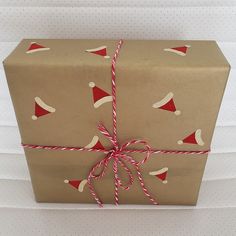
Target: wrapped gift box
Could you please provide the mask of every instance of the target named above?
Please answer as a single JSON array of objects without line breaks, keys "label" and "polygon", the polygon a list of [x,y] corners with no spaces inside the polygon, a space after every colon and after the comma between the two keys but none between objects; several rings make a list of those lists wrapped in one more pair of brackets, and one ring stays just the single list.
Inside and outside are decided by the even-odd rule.
[{"label": "wrapped gift box", "polygon": [[[203,173],[207,158],[207,152],[210,148],[213,133],[219,109],[228,77],[230,66],[214,41],[160,41],[124,40],[116,65],[117,127],[119,145],[134,138],[145,140],[153,150],[192,151],[206,151],[206,154],[160,153],[154,154],[140,167],[145,184],[149,191],[159,204],[177,204],[192,205],[196,204]],[[26,39],[21,41],[17,47],[3,62],[23,144],[70,147],[82,147],[110,151],[113,147],[111,143],[97,128],[98,123],[102,122],[107,129],[112,132],[112,105],[111,72],[112,59],[117,47],[118,40],[88,40]],[[91,195],[87,180],[89,172],[94,165],[104,158],[105,154],[101,152],[52,150],[25,148],[25,152],[35,195],[37,202],[63,202],[94,203],[95,199]],[[128,191],[119,189],[119,202],[127,204],[147,204],[151,203],[145,196],[138,180],[138,176],[132,165],[128,165],[133,174],[134,182]],[[100,180],[94,181],[94,188],[104,203],[114,203],[114,175],[111,162],[105,174]],[[120,167],[119,172],[123,182],[127,182],[127,173]],[[131,156],[138,161],[142,160],[144,153],[132,153]],[[131,147],[137,149],[141,146],[136,144]]]}]

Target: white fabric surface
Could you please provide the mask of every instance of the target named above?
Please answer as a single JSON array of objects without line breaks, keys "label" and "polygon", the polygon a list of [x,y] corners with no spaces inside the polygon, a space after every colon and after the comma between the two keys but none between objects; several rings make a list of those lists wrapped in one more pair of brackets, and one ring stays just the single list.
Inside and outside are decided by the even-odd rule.
[{"label": "white fabric surface", "polygon": [[236,23],[236,0],[225,1],[215,0],[145,0],[99,0],[0,0],[0,62],[4,59],[22,38],[82,38],[147,39],[210,39],[217,40],[220,47],[231,64],[232,69],[218,119],[212,145],[212,152],[209,156],[199,197],[198,205],[194,207],[174,206],[124,206],[116,207],[109,205],[100,210],[96,205],[78,204],[39,204],[34,201],[30,180],[23,151],[20,145],[20,138],[13,109],[8,91],[2,64],[0,68],[0,236],[5,235],[98,235],[176,235],[186,236],[197,235],[236,235]]}]

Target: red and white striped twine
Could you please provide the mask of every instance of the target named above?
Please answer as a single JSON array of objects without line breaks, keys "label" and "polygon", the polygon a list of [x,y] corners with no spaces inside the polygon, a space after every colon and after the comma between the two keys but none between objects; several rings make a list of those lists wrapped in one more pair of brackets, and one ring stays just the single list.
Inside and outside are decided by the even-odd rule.
[{"label": "red and white striped twine", "polygon": [[[70,151],[78,151],[101,152],[107,155],[92,167],[88,175],[87,179],[90,192],[93,197],[100,207],[104,206],[101,200],[96,192],[93,184],[93,180],[98,180],[102,178],[106,173],[110,161],[113,161],[114,183],[114,200],[116,205],[120,204],[119,203],[119,196],[118,192],[120,188],[124,190],[129,190],[133,183],[134,182],[133,175],[128,165],[129,164],[135,168],[139,182],[143,191],[146,196],[154,205],[158,205],[158,203],[151,195],[146,187],[141,173],[140,166],[146,162],[149,158],[151,154],[172,154],[191,155],[195,154],[200,155],[206,154],[210,152],[210,150],[196,151],[172,150],[154,150],[150,147],[146,141],[138,139],[131,140],[120,146],[119,146],[117,138],[117,134],[116,91],[116,65],[117,59],[123,42],[121,39],[118,44],[114,55],[112,61],[111,71],[112,77],[111,81],[112,83],[112,106],[113,128],[113,134],[111,135],[102,123],[98,124],[98,129],[105,137],[109,139],[113,146],[110,150],[99,149],[93,148],[77,147],[55,146],[38,145],[26,144],[21,143],[24,148],[37,149],[49,150]],[[128,180],[127,184],[123,184],[118,171],[119,167],[126,173]],[[136,161],[133,157],[128,155],[135,153],[144,153],[145,157],[140,161]],[[144,149],[126,149],[130,146],[135,144],[139,144],[143,145]]]},{"label": "red and white striped twine", "polygon": [[[107,154],[111,151],[107,150],[101,149],[88,148],[82,147],[77,147],[57,146],[50,146],[42,145],[26,144],[22,143],[22,146],[25,148],[32,149],[36,149],[64,151],[81,151],[96,152],[100,152],[106,154]],[[150,154],[180,154],[193,155],[193,154],[200,155],[207,154],[211,151],[210,150],[196,151],[174,150],[155,150],[151,149],[150,152]],[[138,149],[126,149],[128,150],[123,150],[123,153],[130,153],[128,154],[137,153],[146,153],[146,150]]]}]

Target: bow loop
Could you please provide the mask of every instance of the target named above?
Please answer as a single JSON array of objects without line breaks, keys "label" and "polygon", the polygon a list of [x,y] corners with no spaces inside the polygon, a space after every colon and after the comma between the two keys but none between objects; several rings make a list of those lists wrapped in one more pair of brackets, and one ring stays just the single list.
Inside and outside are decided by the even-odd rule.
[{"label": "bow loop", "polygon": [[123,169],[126,174],[128,178],[128,180],[126,184],[125,185],[119,176],[119,173],[118,175],[119,187],[120,187],[124,190],[129,190],[133,183],[134,182],[132,173],[130,169],[127,165],[127,164],[123,162],[123,161],[119,159],[118,161],[118,165],[119,164],[122,169],[123,167]]},{"label": "bow loop", "polygon": [[[128,150],[127,147],[137,144],[141,144],[145,147],[143,149],[142,147],[143,153],[146,153],[145,157],[140,161],[136,163],[138,163],[138,165],[144,164],[149,158],[151,154],[151,148],[145,140],[134,139],[132,140],[127,142],[121,146],[121,149],[120,147],[122,154],[123,152],[125,153],[129,152],[129,148]],[[134,161],[133,157],[132,160]]]},{"label": "bow loop", "polygon": [[105,158],[100,161],[94,166],[90,172],[90,177],[95,179],[98,180],[102,178],[105,174],[111,157],[108,154]]},{"label": "bow loop", "polygon": [[[98,162],[92,169],[89,174],[88,179],[88,183],[90,191],[94,198],[100,206],[102,206],[102,202],[96,193],[92,183],[92,179],[98,180],[105,176],[108,166],[111,160],[113,160],[113,164],[114,180],[115,189],[114,194],[115,203],[117,206],[119,202],[118,193],[118,189],[120,188],[124,190],[129,190],[132,185],[134,181],[133,174],[131,170],[127,164],[133,166],[137,173],[140,184],[145,194],[154,204],[158,204],[151,196],[145,186],[140,172],[139,165],[143,164],[147,161],[150,156],[151,152],[151,148],[146,141],[142,140],[134,139],[125,143],[119,147],[117,140],[109,132],[101,122],[98,126],[99,131],[113,144],[112,148],[108,152],[105,158]],[[142,153],[146,154],[144,158],[140,161],[137,161],[132,157],[127,154],[127,151],[129,154],[129,149],[126,149],[131,146],[136,144],[143,144],[144,148]],[[122,169],[127,176],[129,180],[125,183],[121,180],[120,173]],[[99,170],[100,168],[100,172],[98,174],[94,174]]]}]

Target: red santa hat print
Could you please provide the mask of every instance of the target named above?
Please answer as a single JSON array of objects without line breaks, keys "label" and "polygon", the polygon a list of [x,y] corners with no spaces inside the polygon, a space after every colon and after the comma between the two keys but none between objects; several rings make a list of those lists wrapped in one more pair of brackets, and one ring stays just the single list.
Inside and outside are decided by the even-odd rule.
[{"label": "red santa hat print", "polygon": [[187,49],[191,47],[190,45],[184,45],[184,46],[169,48],[164,49],[164,51],[171,52],[181,56],[186,56],[187,52]]},{"label": "red santa hat print", "polygon": [[35,113],[32,117],[33,120],[37,120],[40,117],[48,114],[53,113],[57,110],[56,109],[48,105],[44,102],[43,102],[41,98],[37,97],[35,97]]},{"label": "red santa hat print", "polygon": [[105,46],[101,46],[96,48],[91,49],[87,49],[86,52],[93,53],[93,54],[101,56],[107,59],[111,57],[107,55],[107,47]]},{"label": "red santa hat print", "polygon": [[175,115],[180,115],[181,113],[181,111],[177,110],[176,111],[176,107],[173,99],[174,94],[171,92],[169,93],[161,100],[155,103],[154,103],[152,107],[155,108],[156,108],[172,112],[174,112]]},{"label": "red santa hat print", "polygon": [[84,188],[87,183],[87,179],[79,180],[70,180],[66,179],[65,178],[64,183],[69,184],[73,187],[77,189],[79,192],[83,192]]},{"label": "red santa hat print", "polygon": [[98,136],[94,136],[92,139],[92,141],[87,145],[84,147],[90,149],[90,148],[99,149],[104,149],[102,150],[106,149],[104,147],[99,140],[99,137]]},{"label": "red santa hat print", "polygon": [[31,53],[35,53],[36,52],[49,50],[51,48],[46,47],[35,42],[31,42],[31,43],[27,51],[26,52],[27,54]]},{"label": "red santa hat print", "polygon": [[111,102],[112,100],[112,96],[103,90],[96,86],[94,82],[90,82],[89,85],[89,87],[91,87],[93,91],[94,107],[97,108],[104,104],[104,103]]},{"label": "red santa hat print", "polygon": [[155,176],[162,181],[163,184],[166,184],[168,182],[166,178],[167,178],[168,169],[169,168],[165,167],[161,169],[156,171],[149,172],[150,175]]},{"label": "red santa hat print", "polygon": [[182,140],[180,140],[177,142],[179,145],[186,144],[194,144],[202,146],[204,145],[204,143],[201,136],[201,129],[197,129],[197,130],[186,137]]}]

